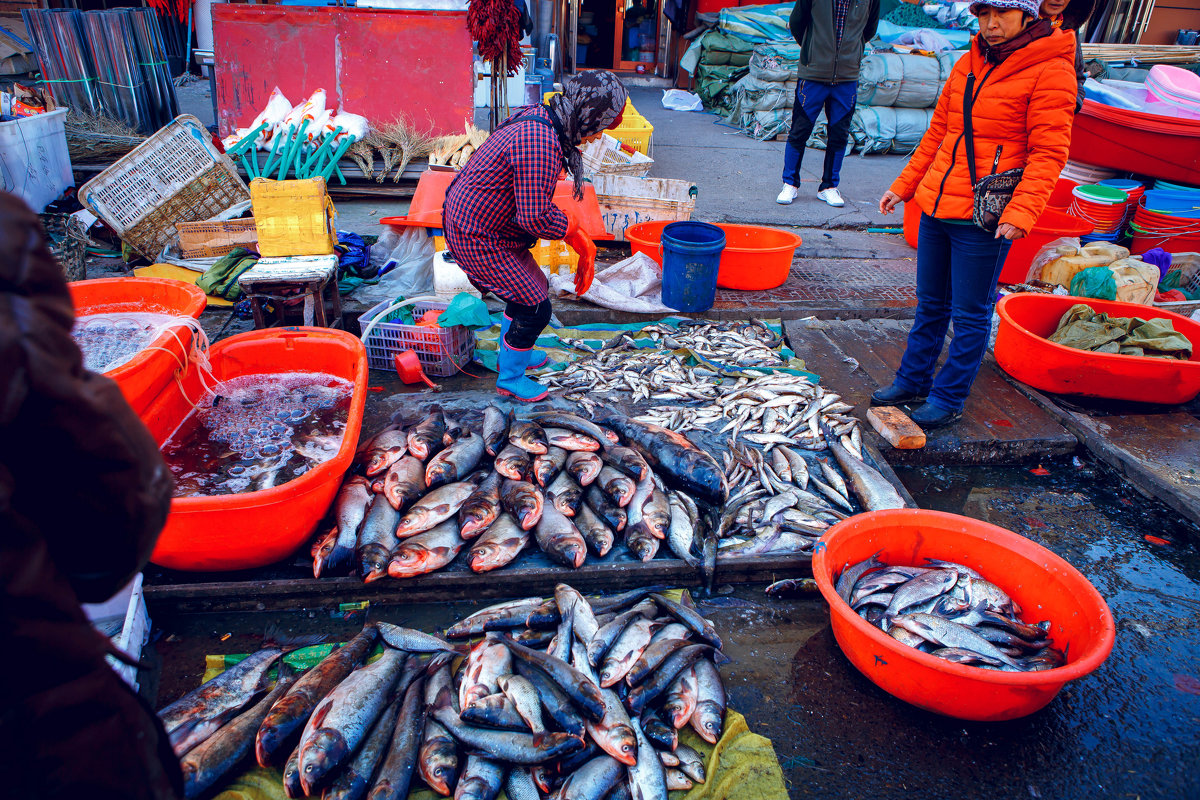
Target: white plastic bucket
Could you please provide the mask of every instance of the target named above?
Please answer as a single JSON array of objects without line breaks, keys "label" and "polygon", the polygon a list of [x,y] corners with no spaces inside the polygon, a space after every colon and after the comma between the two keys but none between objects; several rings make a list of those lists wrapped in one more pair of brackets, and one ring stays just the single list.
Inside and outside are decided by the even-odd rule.
[{"label": "white plastic bucket", "polygon": [[40,213],[74,183],[65,133],[66,108],[0,123],[0,188],[22,197],[36,213]]}]

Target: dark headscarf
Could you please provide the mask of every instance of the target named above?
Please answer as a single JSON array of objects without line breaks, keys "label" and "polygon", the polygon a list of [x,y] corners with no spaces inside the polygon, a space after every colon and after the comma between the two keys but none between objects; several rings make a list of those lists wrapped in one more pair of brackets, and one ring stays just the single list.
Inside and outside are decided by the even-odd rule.
[{"label": "dark headscarf", "polygon": [[595,70],[580,73],[564,80],[562,92],[551,97],[547,105],[563,151],[564,166],[574,178],[574,192],[576,199],[582,199],[583,169],[581,154],[578,148],[584,139],[609,128],[623,113],[627,97],[627,90],[615,74],[608,71]]}]

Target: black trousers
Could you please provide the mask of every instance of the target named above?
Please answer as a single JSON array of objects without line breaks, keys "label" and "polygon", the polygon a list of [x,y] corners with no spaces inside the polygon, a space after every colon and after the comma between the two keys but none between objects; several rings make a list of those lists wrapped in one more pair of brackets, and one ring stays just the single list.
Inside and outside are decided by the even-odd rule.
[{"label": "black trousers", "polygon": [[526,350],[533,346],[537,338],[549,322],[552,311],[550,300],[546,299],[533,306],[507,301],[505,313],[511,321],[504,337],[505,342],[513,349]]}]

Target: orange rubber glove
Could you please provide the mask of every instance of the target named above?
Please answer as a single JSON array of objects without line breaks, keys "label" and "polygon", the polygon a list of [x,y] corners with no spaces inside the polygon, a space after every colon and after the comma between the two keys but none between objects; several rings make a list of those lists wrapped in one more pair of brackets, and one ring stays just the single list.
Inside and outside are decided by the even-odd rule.
[{"label": "orange rubber glove", "polygon": [[576,215],[570,211],[564,210],[568,220],[568,228],[563,240],[579,256],[575,276],[575,288],[577,296],[582,296],[590,287],[593,281],[596,250],[594,242],[582,228]]}]

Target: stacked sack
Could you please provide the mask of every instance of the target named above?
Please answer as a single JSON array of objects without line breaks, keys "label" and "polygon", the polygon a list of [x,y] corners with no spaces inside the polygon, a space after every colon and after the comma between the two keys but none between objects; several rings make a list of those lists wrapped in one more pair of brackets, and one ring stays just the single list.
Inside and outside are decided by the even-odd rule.
[{"label": "stacked sack", "polygon": [[765,140],[788,134],[797,84],[796,75],[801,47],[792,42],[773,42],[756,46],[749,60],[748,73],[732,86],[733,103],[727,119],[755,139]]},{"label": "stacked sack", "polygon": [[694,90],[701,98],[706,110],[726,114],[733,102],[732,85],[745,74],[755,45],[739,37],[713,30],[701,37],[701,47],[698,65],[695,72],[696,85]]},{"label": "stacked sack", "polygon": [[947,51],[935,57],[915,54],[876,53],[865,56],[861,64],[857,104],[851,126],[851,137],[855,150],[865,153],[892,153],[909,154],[916,148],[929,125],[938,96],[956,62],[967,51]]}]

